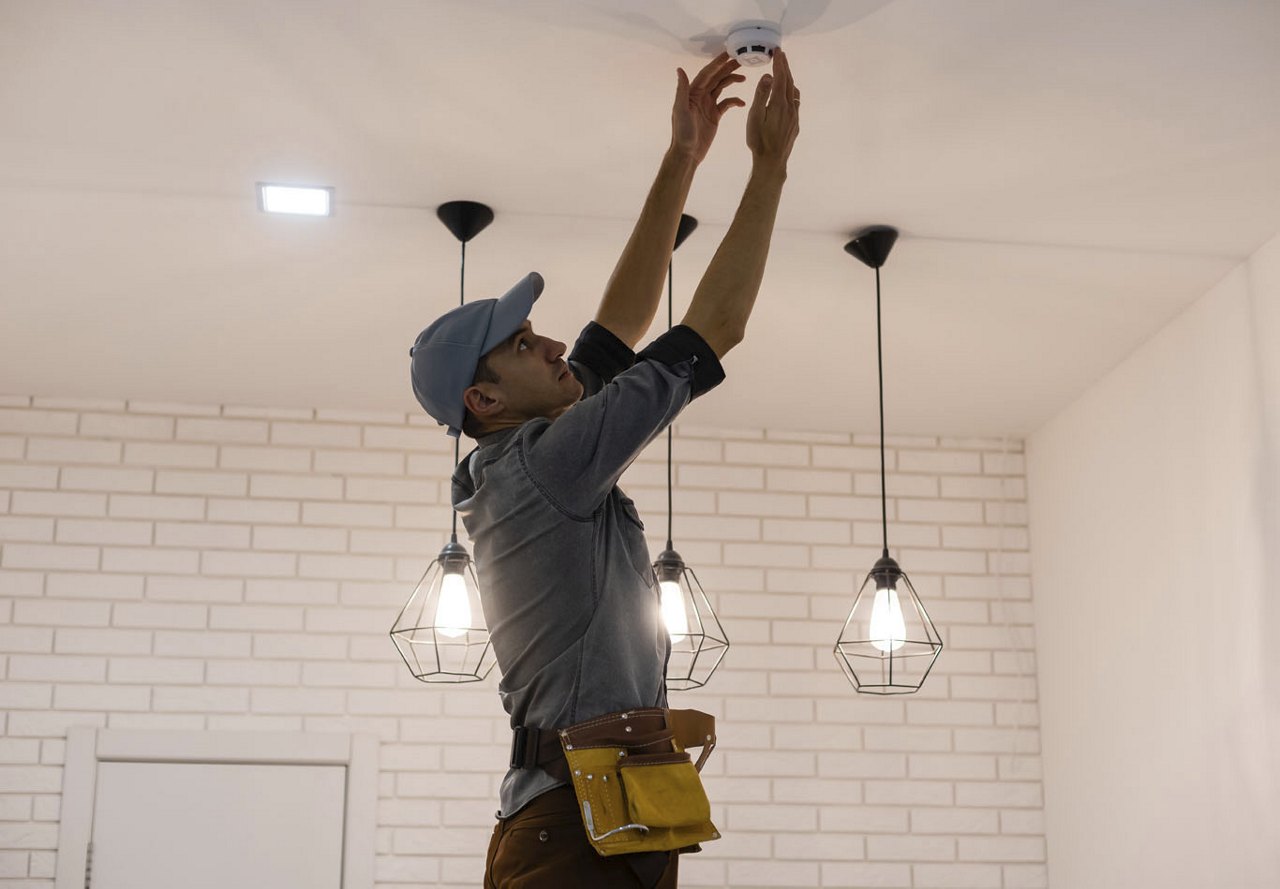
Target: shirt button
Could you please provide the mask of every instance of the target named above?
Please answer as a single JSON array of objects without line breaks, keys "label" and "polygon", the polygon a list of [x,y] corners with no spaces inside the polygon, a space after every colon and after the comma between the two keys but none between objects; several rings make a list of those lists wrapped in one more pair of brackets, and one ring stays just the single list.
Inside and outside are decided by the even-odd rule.
[{"label": "shirt button", "polygon": [[544,843],[548,841],[549,837],[548,831],[542,830],[539,834],[539,840]]}]

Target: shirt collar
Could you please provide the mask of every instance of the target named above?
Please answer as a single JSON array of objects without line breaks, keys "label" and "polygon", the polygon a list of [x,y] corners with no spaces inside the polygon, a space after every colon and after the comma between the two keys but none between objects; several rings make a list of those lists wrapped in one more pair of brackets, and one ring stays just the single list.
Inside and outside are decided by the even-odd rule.
[{"label": "shirt collar", "polygon": [[512,434],[518,431],[519,427],[509,427],[504,429],[499,430],[483,435],[476,440],[477,446],[482,449],[501,444],[507,440]]}]

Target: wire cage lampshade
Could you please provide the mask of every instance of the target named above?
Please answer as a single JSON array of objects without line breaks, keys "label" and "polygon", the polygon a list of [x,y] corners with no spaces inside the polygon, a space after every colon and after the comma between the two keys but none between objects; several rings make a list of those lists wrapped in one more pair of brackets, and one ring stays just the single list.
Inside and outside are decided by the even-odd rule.
[{"label": "wire cage lampshade", "polygon": [[877,356],[879,377],[879,391],[883,553],[864,580],[832,652],[844,673],[858,692],[872,694],[909,694],[920,689],[944,645],[907,575],[889,554],[887,535],[887,505],[885,466],[883,351],[881,335],[880,270],[897,239],[898,231],[888,226],[871,226],[860,231],[843,249],[876,271]]},{"label": "wire cage lampshade", "polygon": [[[440,683],[476,682],[485,679],[496,663],[479,592],[474,563],[469,552],[457,539],[457,514],[454,510],[451,538],[423,575],[393,624],[389,635],[413,677],[425,682]],[[466,243],[493,222],[494,214],[485,204],[468,201],[451,201],[437,208],[437,217],[460,242],[461,256],[459,305],[465,304]],[[455,438],[454,463],[458,463],[459,443]]]},{"label": "wire cage lampshade", "polygon": [[729,642],[714,610],[694,572],[673,549],[667,549],[660,554],[654,565],[660,596],[662,616],[671,640],[671,654],[668,662],[666,684],[668,689],[685,690],[704,686],[718,667],[729,646]]},{"label": "wire cage lampshade", "polygon": [[485,622],[473,562],[466,548],[452,540],[443,549],[424,574],[393,625],[390,636],[411,673],[421,681],[458,683],[484,680],[492,669],[496,661]]},{"label": "wire cage lampshade", "polygon": [[859,692],[877,694],[911,694],[921,687],[943,647],[942,641],[909,579],[894,559],[884,556],[878,560],[862,584],[835,647],[836,658],[846,676]]}]

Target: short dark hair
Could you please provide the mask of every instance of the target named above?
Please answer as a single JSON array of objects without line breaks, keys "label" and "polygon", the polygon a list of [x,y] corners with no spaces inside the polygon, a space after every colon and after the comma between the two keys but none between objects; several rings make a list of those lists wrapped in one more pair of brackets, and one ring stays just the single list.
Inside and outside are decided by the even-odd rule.
[{"label": "short dark hair", "polygon": [[[480,358],[471,385],[475,385],[482,382],[491,383],[501,383],[500,379],[488,362],[488,353]],[[464,407],[464,415],[462,430],[467,436],[473,439],[478,439],[485,431],[483,425],[477,417]]]}]

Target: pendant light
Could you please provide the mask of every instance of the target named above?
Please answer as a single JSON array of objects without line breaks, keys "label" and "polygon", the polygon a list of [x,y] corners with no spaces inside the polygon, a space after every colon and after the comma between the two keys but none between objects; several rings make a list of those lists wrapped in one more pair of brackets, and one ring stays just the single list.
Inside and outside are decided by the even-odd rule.
[{"label": "pendant light", "polygon": [[883,551],[861,586],[834,649],[837,661],[858,692],[872,694],[908,694],[919,690],[943,647],[942,641],[906,574],[889,554],[887,539],[887,506],[885,472],[883,365],[880,315],[880,271],[898,236],[897,230],[887,226],[871,226],[858,232],[843,249],[876,271],[877,348],[879,383]]},{"label": "pendant light", "polygon": [[[666,671],[666,687],[670,690],[685,690],[704,686],[718,667],[729,646],[729,641],[697,577],[674,548],[672,540],[672,429],[667,427],[668,534],[665,548],[652,566],[657,581],[662,617],[671,641],[671,652]],[[682,213],[672,251],[677,250],[698,225],[695,218]],[[673,266],[669,261],[668,276],[668,331],[673,326]]]},{"label": "pendant light", "polygon": [[[390,636],[415,679],[434,683],[462,683],[484,680],[496,662],[482,609],[473,561],[468,551],[457,539],[457,510],[453,512],[451,537],[421,579],[393,625]],[[469,201],[453,201],[441,205],[436,212],[439,218],[461,244],[460,306],[465,303],[465,266],[466,244],[493,221],[494,215],[489,206]],[[455,437],[455,466],[459,457],[459,440]]]}]

